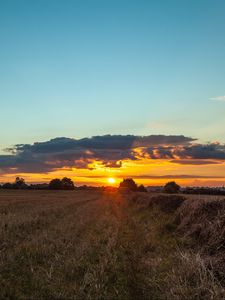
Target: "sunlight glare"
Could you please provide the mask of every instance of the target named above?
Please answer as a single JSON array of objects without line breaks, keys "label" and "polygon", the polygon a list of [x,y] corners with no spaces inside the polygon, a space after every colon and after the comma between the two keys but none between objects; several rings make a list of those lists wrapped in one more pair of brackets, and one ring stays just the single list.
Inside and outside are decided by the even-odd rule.
[{"label": "sunlight glare", "polygon": [[110,184],[114,184],[116,182],[115,178],[110,177],[110,178],[107,179],[108,183]]}]

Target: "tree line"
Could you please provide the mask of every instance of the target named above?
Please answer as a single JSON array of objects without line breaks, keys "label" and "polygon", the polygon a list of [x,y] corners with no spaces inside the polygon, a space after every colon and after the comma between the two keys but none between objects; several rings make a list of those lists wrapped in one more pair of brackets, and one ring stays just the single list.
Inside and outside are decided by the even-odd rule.
[{"label": "tree line", "polygon": [[[27,184],[24,179],[20,177],[16,177],[15,181],[12,183],[5,183],[0,186],[0,188],[5,189],[18,189],[41,190],[87,190],[92,191],[96,190],[113,192],[117,191],[122,192],[148,192],[147,188],[143,184],[139,185],[131,178],[123,179],[120,183],[118,188],[114,187],[97,187],[89,186],[85,185],[77,187],[71,179],[67,177],[63,177],[62,179],[57,178],[53,179],[48,183],[34,184]],[[176,182],[172,181],[165,184],[159,192],[175,194],[176,193],[181,192],[185,194],[196,194],[217,195],[225,195],[225,189],[223,188],[202,187],[196,188],[187,187],[182,189]]]},{"label": "tree line", "polygon": [[[144,186],[143,184],[142,184],[138,186],[132,178],[125,178],[120,184],[118,190],[124,192],[130,191],[139,192],[147,192],[147,190]],[[162,190],[162,192],[169,193],[177,193],[180,191],[180,187],[176,182],[172,181],[167,183],[166,183]]]},{"label": "tree line", "polygon": [[15,182],[11,183],[5,183],[1,185],[0,184],[0,188],[7,189],[36,189],[41,190],[45,189],[60,190],[74,190],[75,188],[74,182],[69,178],[68,177],[64,177],[61,179],[57,178],[53,179],[48,183],[34,184],[27,184],[24,179],[20,177],[16,177]]},{"label": "tree line", "polygon": [[[43,190],[47,189],[52,190],[72,190],[76,189],[83,190],[98,190],[115,191],[119,190],[121,192],[147,192],[147,190],[143,184],[137,185],[135,181],[131,178],[127,178],[120,182],[118,189],[114,187],[90,187],[85,185],[79,187],[75,187],[74,183],[71,179],[67,177],[63,177],[62,179],[57,178],[53,179],[48,183],[34,184],[27,184],[22,177],[16,177],[15,182],[11,183],[5,183],[0,186],[0,188],[5,189],[26,189]],[[164,192],[171,193],[177,193],[181,188],[174,182],[168,182],[164,188]]]}]

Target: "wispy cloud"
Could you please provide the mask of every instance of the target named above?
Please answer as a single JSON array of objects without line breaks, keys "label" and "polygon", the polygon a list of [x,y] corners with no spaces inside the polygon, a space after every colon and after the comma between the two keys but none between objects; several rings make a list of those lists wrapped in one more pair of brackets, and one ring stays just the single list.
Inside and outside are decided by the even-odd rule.
[{"label": "wispy cloud", "polygon": [[225,103],[225,95],[221,96],[219,96],[210,98],[210,100],[217,101],[224,101]]}]

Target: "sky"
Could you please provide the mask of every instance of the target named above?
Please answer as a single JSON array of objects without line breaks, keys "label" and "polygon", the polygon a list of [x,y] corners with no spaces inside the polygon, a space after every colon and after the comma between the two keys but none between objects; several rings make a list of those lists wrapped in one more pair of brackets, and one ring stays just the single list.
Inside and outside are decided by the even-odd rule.
[{"label": "sky", "polygon": [[[61,177],[65,175],[71,177],[80,184],[104,184],[109,176],[115,177],[118,181],[127,176],[133,176],[138,181],[151,185],[163,184],[171,178],[182,184],[201,185],[221,185],[225,183],[225,0],[219,0],[159,0],[155,1],[139,0],[65,0],[41,0],[37,1],[23,0],[0,0],[0,182],[11,180],[20,174],[30,182],[43,182],[56,176]],[[36,151],[35,145],[44,145],[54,144],[48,155]],[[92,137],[98,136],[100,141],[105,140],[105,135],[110,135],[99,154],[99,146]],[[174,144],[169,140],[164,143],[166,136],[173,140],[174,136],[190,138],[189,142],[181,140]],[[124,149],[123,141],[127,141],[127,135],[132,136],[132,142]],[[80,147],[80,143],[85,138],[89,140],[89,145]],[[63,149],[66,139],[70,139],[71,147]],[[146,136],[147,141],[143,144],[135,142]],[[161,153],[162,147],[170,152],[167,156]],[[158,136],[158,144],[151,143],[155,136]],[[60,153],[57,149],[58,142],[61,146]],[[119,155],[115,156],[115,144]],[[68,159],[68,151],[73,154]],[[196,149],[202,153],[196,155]],[[103,152],[109,153],[106,158]],[[52,167],[46,167],[49,162]]]}]

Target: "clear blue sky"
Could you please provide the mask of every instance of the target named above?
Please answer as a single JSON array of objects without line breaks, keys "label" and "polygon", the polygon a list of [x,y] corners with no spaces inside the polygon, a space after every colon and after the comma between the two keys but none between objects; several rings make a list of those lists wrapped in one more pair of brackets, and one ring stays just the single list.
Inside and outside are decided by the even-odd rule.
[{"label": "clear blue sky", "polygon": [[225,101],[209,99],[225,95],[225,0],[220,0],[169,0],[146,1],[140,0],[110,0],[80,0],[40,0],[36,1],[26,0],[0,0],[0,133],[1,149],[16,143],[30,143],[60,136],[78,137],[106,134],[181,134],[199,138],[203,141],[225,140]]}]

